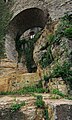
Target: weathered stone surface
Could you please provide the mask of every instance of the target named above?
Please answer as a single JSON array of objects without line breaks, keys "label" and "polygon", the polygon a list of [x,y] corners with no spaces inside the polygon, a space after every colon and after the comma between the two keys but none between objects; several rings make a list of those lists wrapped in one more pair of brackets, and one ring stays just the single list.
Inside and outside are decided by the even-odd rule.
[{"label": "weathered stone surface", "polygon": [[0,91],[14,91],[22,88],[28,86],[37,84],[40,79],[39,75],[36,73],[25,73],[25,74],[18,72],[13,72],[15,73],[11,73],[5,76],[5,75],[1,77],[0,78]]},{"label": "weathered stone surface", "polygon": [[38,64],[42,57],[42,55],[46,52],[48,51],[46,49],[42,50],[41,49],[46,46],[46,45],[48,41],[47,39],[48,35],[51,35],[52,34],[54,29],[54,25],[53,24],[49,24],[51,25],[48,25],[48,30],[46,25],[43,31],[42,30],[42,35],[41,36],[37,41],[35,44],[35,46],[33,54],[34,62],[35,60],[36,64]]},{"label": "weathered stone surface", "polygon": [[1,63],[0,72],[0,91],[13,91],[23,88],[24,86],[28,86],[37,84],[41,78],[41,76],[39,76],[39,72],[33,73],[27,73],[27,71],[26,70],[19,67],[19,69],[17,68],[17,64],[13,62],[6,59],[3,59]]},{"label": "weathered stone surface", "polygon": [[51,92],[55,89],[57,89],[61,92],[66,95],[68,92],[67,86],[63,80],[62,78],[51,78],[53,79],[49,81],[48,86],[49,91]]},{"label": "weathered stone surface", "polygon": [[72,118],[71,109],[72,111],[72,103],[70,106],[69,102],[65,101],[67,102],[63,101],[59,101],[61,100],[56,101],[55,99],[55,101],[49,104],[48,105],[48,111],[50,120],[66,120],[70,119],[71,120]]},{"label": "weathered stone surface", "polygon": [[72,1],[70,0],[63,0],[65,1],[59,0],[61,1],[55,0],[35,0],[37,1],[31,0],[32,1],[28,0],[17,0],[19,1],[15,0],[14,7],[13,5],[12,11],[14,12],[13,16],[15,16],[22,11],[29,8],[36,7],[40,8],[41,9],[46,9],[44,8],[48,9],[49,12],[51,17],[53,18],[51,19],[57,19],[61,17],[63,15],[65,15],[63,14],[67,11],[71,11],[72,7]]},{"label": "weathered stone surface", "polygon": [[[24,96],[1,96],[0,99],[0,120],[44,120],[44,113],[43,115],[44,109],[36,108],[36,106],[34,104],[36,98],[35,98],[31,96],[26,97]],[[70,100],[61,99],[59,100],[53,100],[49,99],[47,94],[45,95],[46,94],[42,94],[43,98],[45,102],[46,107],[48,107],[48,115],[50,120],[72,120],[72,101]],[[18,110],[14,112],[11,110],[11,106],[13,103],[17,103],[18,104],[22,102],[25,101],[25,106],[23,106]]]}]

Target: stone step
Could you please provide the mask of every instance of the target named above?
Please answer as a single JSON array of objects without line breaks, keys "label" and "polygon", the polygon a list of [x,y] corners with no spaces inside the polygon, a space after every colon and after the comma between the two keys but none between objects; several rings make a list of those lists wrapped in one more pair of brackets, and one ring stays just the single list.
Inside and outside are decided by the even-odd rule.
[{"label": "stone step", "polygon": [[[15,120],[13,119],[20,120],[45,120],[45,117],[43,113],[44,113],[44,108],[37,108],[34,103],[35,103],[36,99],[36,97],[30,96],[25,96],[27,97],[23,96],[1,96],[0,99],[0,120]],[[61,99],[57,100],[59,99],[49,99],[48,94],[41,94],[43,97],[44,102],[45,100],[45,105],[48,111],[48,114],[49,120],[72,120],[72,100]],[[18,110],[13,112],[11,109],[11,105],[16,104],[18,104],[24,101],[25,101],[25,106],[23,106]]]}]

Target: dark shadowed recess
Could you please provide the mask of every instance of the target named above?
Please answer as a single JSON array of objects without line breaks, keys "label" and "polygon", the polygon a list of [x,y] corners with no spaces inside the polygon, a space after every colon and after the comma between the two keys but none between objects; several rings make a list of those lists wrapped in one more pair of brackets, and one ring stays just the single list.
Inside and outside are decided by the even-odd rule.
[{"label": "dark shadowed recess", "polygon": [[13,32],[13,27],[16,31],[15,32],[16,34],[14,35],[18,35],[21,36],[26,30],[36,27],[44,28],[44,27],[46,23],[46,21],[44,13],[41,9],[37,8],[29,8],[31,9],[27,9],[21,12],[16,16],[13,18],[9,24],[9,33],[11,29]]}]

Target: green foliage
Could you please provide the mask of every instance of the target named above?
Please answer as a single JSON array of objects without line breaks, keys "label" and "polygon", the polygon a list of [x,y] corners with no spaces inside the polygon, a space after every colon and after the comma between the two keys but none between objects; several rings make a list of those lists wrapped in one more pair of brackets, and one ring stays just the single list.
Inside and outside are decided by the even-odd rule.
[{"label": "green foliage", "polygon": [[39,32],[37,32],[32,40],[34,44],[38,39],[39,39],[42,33],[41,32],[40,30]]},{"label": "green foliage", "polygon": [[70,68],[70,64],[66,62],[65,61],[63,65],[61,65],[58,63],[53,70],[52,76],[55,77],[63,77],[68,76],[70,72],[69,73]]},{"label": "green foliage", "polygon": [[45,82],[49,82],[49,76],[48,75],[44,75],[44,78],[43,78]]},{"label": "green foliage", "polygon": [[36,96],[37,98],[35,104],[37,107],[38,108],[40,108],[44,110],[43,112],[44,118],[45,120],[49,120],[48,112],[48,108],[45,107],[45,102],[43,101],[43,97],[40,95]]},{"label": "green foliage", "polygon": [[68,28],[66,28],[64,32],[65,36],[70,39],[72,39],[72,27]]},{"label": "green foliage", "polygon": [[44,108],[45,104],[45,101],[44,103],[43,99],[41,95],[38,95],[36,100],[35,104],[37,107],[38,108]]},{"label": "green foliage", "polygon": [[64,62],[63,65],[57,64],[53,70],[52,75],[51,73],[51,77],[62,77],[65,82],[70,85],[71,90],[72,88],[72,70],[70,69],[72,65],[72,64],[67,62]]},{"label": "green foliage", "polygon": [[16,93],[20,94],[24,94],[35,93],[33,92],[38,93],[44,93],[45,90],[43,88],[39,88],[35,86],[31,86],[29,87],[25,87],[21,90],[20,90]]},{"label": "green foliage", "polygon": [[54,43],[59,44],[62,37],[65,36],[68,38],[72,38],[72,15],[68,15],[68,13],[66,13],[64,17],[61,18],[60,23],[56,31],[55,30],[55,34],[49,37],[49,40],[48,38],[49,43],[53,43],[54,45]]},{"label": "green foliage", "polygon": [[46,107],[44,110],[44,119],[46,120],[50,120],[49,117],[48,113],[48,109]]},{"label": "green foliage", "polygon": [[40,80],[39,83],[37,85],[25,87],[24,88],[17,91],[11,92],[0,92],[0,95],[8,95],[12,94],[12,95],[16,94],[23,95],[21,94],[26,94],[39,93],[43,93],[47,90],[45,89],[43,89],[42,82]]},{"label": "green foliage", "polygon": [[[47,43],[48,43],[46,47],[47,52],[45,52],[42,56],[41,61],[40,59],[40,63],[42,67],[43,68],[44,68],[50,65],[54,60],[52,55],[51,46],[55,44],[58,45],[59,45],[62,37],[64,36],[70,39],[72,38],[72,20],[71,22],[72,16],[71,15],[65,14],[65,16],[61,18],[60,23],[56,31],[55,30],[55,34],[52,35],[52,34],[47,37]],[[43,46],[42,50],[44,50],[45,47]]]},{"label": "green foliage", "polygon": [[69,16],[67,12],[64,17],[61,18],[61,20],[60,24],[56,33],[58,35],[59,33],[60,37],[60,38],[64,36],[69,37],[67,38],[71,38],[72,36],[70,36],[70,33],[72,33],[72,16],[70,14]]},{"label": "green foliage", "polygon": [[23,100],[23,102],[19,104],[17,103],[12,104],[11,107],[12,112],[14,112],[18,110],[23,106],[25,106],[25,102]]},{"label": "green foliage", "polygon": [[54,35],[52,34],[51,34],[47,37],[48,45],[51,45],[53,43],[54,39]]},{"label": "green foliage", "polygon": [[50,45],[47,49],[47,53],[46,51],[42,56],[41,61],[40,59],[40,63],[42,67],[42,68],[46,68],[48,65],[52,63],[53,59],[52,52],[51,51],[51,47]]},{"label": "green foliage", "polygon": [[72,100],[72,96],[68,96],[66,97],[65,98],[65,99]]},{"label": "green foliage", "polygon": [[36,84],[37,88],[43,88],[42,80],[41,79],[37,85]]},{"label": "green foliage", "polygon": [[63,21],[67,21],[70,25],[72,22],[72,14],[69,14],[68,12],[66,13],[65,14],[62,18]]},{"label": "green foliage", "polygon": [[57,89],[53,89],[52,94],[56,94],[62,97],[65,97],[65,95]]}]

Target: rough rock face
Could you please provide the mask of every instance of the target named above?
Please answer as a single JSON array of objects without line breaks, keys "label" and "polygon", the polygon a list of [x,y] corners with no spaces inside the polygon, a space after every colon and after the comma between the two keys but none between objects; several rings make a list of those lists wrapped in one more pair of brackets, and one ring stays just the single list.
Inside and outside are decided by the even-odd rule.
[{"label": "rough rock face", "polygon": [[[34,104],[35,100],[35,98],[31,96],[32,97],[27,97],[21,96],[23,97],[19,96],[20,97],[16,96],[17,97],[10,96],[12,97],[8,96],[3,96],[5,97],[0,97],[0,120],[44,120],[45,118],[44,114],[42,113],[44,113],[44,109],[37,108]],[[72,101],[62,99],[60,100],[54,100],[48,99],[48,96],[46,95],[42,95],[44,99],[45,103],[45,104],[48,108],[48,116],[50,120],[72,120]],[[13,111],[12,112],[11,105],[12,105],[16,103],[17,104],[21,103],[21,102],[25,101],[25,106],[22,106],[19,110]]]},{"label": "rough rock face", "polygon": [[[53,34],[54,30],[54,25],[50,23],[51,24],[47,26],[47,24],[45,27],[42,32],[42,34],[40,38],[39,38],[35,44],[34,51],[33,52],[33,56],[34,60],[36,63],[37,65],[41,59],[42,55],[47,51],[45,47],[42,51],[41,49],[46,46],[46,45],[48,41],[47,40],[47,36]],[[55,22],[54,24],[56,24]],[[48,30],[47,28],[48,26]]]},{"label": "rough rock face", "polygon": [[27,71],[24,71],[26,70],[21,68],[17,69],[17,64],[14,62],[10,61],[7,59],[3,59],[0,66],[0,93],[2,91],[6,92],[4,91],[15,91],[24,87],[34,85],[38,83],[41,78],[40,77],[38,72],[34,73],[27,73]]},{"label": "rough rock face", "polygon": [[[69,55],[71,47],[70,41],[71,43],[71,41],[64,37],[61,38],[60,44],[56,45],[58,44],[53,44],[52,43],[51,48],[53,59],[49,65],[50,66],[48,66],[42,70],[41,66],[40,66],[39,62],[41,59],[42,55],[46,52],[47,52],[47,49],[45,47],[48,41],[47,38],[48,35],[52,35],[53,34],[55,25],[58,22],[56,22],[51,25],[47,26],[45,28],[42,32],[42,34],[35,44],[34,52],[33,53],[33,57],[35,62],[37,66],[37,72],[35,73],[26,73],[28,72],[26,68],[21,67],[21,63],[18,69],[17,68],[17,63],[7,60],[4,61],[4,59],[1,63],[1,67],[0,71],[1,69],[0,84],[0,91],[12,91],[17,90],[24,87],[24,86],[28,86],[37,84],[39,80],[44,79],[44,75],[48,74],[47,75],[49,76],[50,74],[56,66],[57,62],[61,64],[65,61],[68,61],[70,56]],[[56,89],[59,85],[59,88],[58,89],[65,94],[67,94],[67,88],[66,84],[60,81],[60,78],[56,78],[54,79],[55,83],[50,82],[48,86],[48,82],[47,85],[48,88],[51,92],[51,89]],[[56,85],[58,84],[55,84],[59,79],[58,86]],[[46,28],[48,27],[48,29]],[[38,65],[39,63],[39,67]]]},{"label": "rough rock face", "polygon": [[48,84],[49,91],[51,92],[55,89],[57,89],[63,93],[65,96],[68,92],[68,89],[66,84],[64,82],[62,78],[52,78],[52,79]]},{"label": "rough rock face", "polygon": [[[70,57],[70,52],[72,48],[71,46],[72,46],[71,40],[67,39],[69,38],[63,37],[61,38],[60,43],[61,44],[54,44],[50,45],[48,38],[48,36],[53,35],[54,31],[55,33],[56,27],[58,24],[57,22],[53,22],[55,23],[51,23],[51,24],[46,26],[42,32],[42,34],[40,38],[39,38],[35,44],[35,47],[33,52],[33,56],[34,60],[36,63],[37,64],[38,64],[40,60],[41,60],[43,55],[47,52],[47,48],[50,46],[51,46],[51,50],[53,58],[53,61],[51,63],[54,61],[55,61],[59,60],[57,61],[62,64],[63,62],[64,61],[69,59]],[[56,63],[52,64],[52,67],[54,64]]]}]

